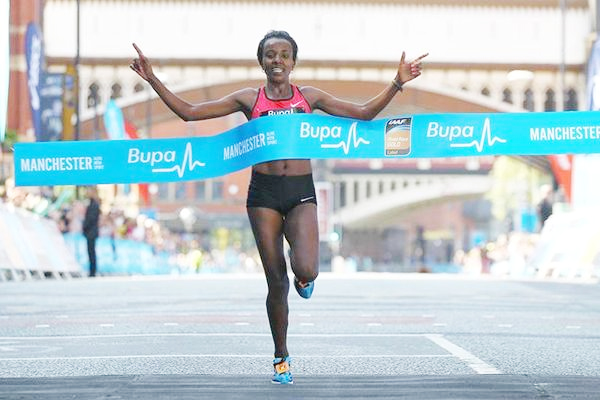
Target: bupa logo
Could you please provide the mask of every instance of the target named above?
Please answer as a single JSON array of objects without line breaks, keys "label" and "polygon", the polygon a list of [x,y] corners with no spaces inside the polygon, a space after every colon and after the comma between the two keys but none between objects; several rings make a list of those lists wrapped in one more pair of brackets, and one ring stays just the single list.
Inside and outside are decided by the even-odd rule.
[{"label": "bupa logo", "polygon": [[155,167],[155,165],[160,165],[166,163],[175,163],[177,160],[177,152],[173,150],[163,151],[142,151],[137,148],[129,148],[127,164],[147,164],[152,168],[152,173],[165,173],[176,172],[180,179],[184,176],[186,171],[192,171],[197,167],[201,167],[205,166],[205,163],[198,161],[194,161],[191,142],[187,142],[181,164],[167,167]]},{"label": "bupa logo", "polygon": [[[462,126],[460,125],[443,125],[437,122],[429,122],[426,134],[427,138],[439,138],[450,142],[450,147],[454,147],[465,148],[474,147],[478,153],[482,152],[486,146],[491,147],[498,143],[507,143],[506,139],[492,135],[490,122],[489,118],[485,118],[483,128],[479,137],[477,138],[475,126],[469,125]],[[457,141],[460,143],[453,143]]]},{"label": "bupa logo", "polygon": [[[302,122],[300,128],[300,137],[304,139],[314,139],[321,142],[320,148],[342,148],[344,154],[348,154],[351,148],[356,148],[363,144],[370,144],[370,142],[358,136],[356,127],[358,123],[354,122],[351,126],[346,134],[341,126],[314,126],[308,122]],[[327,143],[332,140],[337,141],[336,143]]]}]

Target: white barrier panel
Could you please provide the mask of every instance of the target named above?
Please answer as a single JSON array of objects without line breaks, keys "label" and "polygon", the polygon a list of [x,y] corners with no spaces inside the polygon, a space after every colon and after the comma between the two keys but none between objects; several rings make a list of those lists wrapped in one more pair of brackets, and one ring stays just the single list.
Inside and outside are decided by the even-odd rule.
[{"label": "white barrier panel", "polygon": [[593,211],[556,213],[547,220],[534,253],[528,264],[537,271],[537,276],[542,277],[569,278],[581,278],[585,279],[600,278],[600,210]]},{"label": "white barrier panel", "polygon": [[56,277],[63,277],[82,276],[81,266],[76,262],[74,256],[65,243],[64,239],[54,221],[44,218],[25,210],[17,208],[11,205],[0,203],[0,280],[15,279],[26,279],[35,276],[42,278],[49,276]]}]

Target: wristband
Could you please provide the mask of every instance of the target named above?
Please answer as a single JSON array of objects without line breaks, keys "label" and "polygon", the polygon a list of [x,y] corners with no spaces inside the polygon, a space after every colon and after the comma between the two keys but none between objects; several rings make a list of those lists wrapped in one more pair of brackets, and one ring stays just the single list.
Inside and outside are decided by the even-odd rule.
[{"label": "wristband", "polygon": [[391,81],[393,82],[392,83],[398,90],[398,91],[402,92],[403,91],[402,84],[398,83],[395,79]]}]

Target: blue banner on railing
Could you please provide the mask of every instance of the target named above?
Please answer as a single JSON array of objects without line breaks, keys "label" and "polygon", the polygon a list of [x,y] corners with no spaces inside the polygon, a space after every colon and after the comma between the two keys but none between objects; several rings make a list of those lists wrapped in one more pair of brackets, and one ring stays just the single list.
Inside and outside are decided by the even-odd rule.
[{"label": "blue banner on railing", "polygon": [[36,143],[16,143],[15,148],[15,183],[20,186],[43,185],[161,182],[202,179],[224,175],[258,163],[276,159],[385,158],[423,158],[498,155],[532,155],[600,153],[600,112],[547,112],[543,113],[500,113],[424,114],[366,121],[312,114],[261,117],[218,135],[207,137],[162,139]]}]

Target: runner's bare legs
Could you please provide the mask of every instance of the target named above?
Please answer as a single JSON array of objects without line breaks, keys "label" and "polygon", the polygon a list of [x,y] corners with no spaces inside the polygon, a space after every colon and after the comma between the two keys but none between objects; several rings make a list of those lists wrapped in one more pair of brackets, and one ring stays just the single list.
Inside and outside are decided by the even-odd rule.
[{"label": "runner's bare legs", "polygon": [[283,241],[284,235],[291,247],[291,269],[301,282],[313,281],[318,276],[318,231],[316,205],[312,204],[302,204],[291,210],[285,218],[278,212],[269,208],[255,207],[247,208],[250,221],[265,273],[268,287],[266,307],[275,348],[274,357],[285,357],[289,355],[287,347],[287,333],[289,309],[288,305],[289,281],[284,251]]}]

